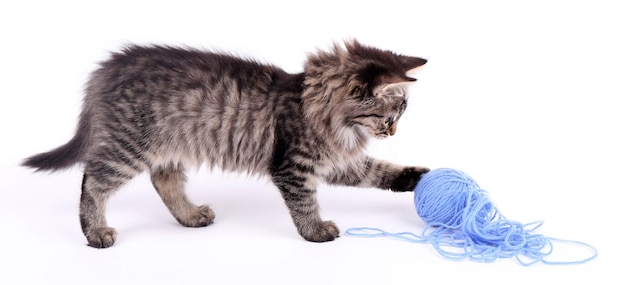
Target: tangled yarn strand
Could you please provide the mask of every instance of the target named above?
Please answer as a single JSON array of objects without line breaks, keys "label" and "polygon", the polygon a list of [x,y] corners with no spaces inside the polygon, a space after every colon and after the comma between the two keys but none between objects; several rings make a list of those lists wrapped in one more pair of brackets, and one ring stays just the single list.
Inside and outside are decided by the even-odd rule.
[{"label": "tangled yarn strand", "polygon": [[[468,259],[483,262],[490,262],[502,258],[515,257],[518,263],[526,266],[540,262],[554,265],[579,264],[594,259],[597,255],[597,250],[590,245],[582,242],[550,238],[532,233],[544,223],[540,221],[526,224],[508,220],[500,213],[489,199],[486,191],[480,188],[472,178],[458,170],[445,168],[434,170],[424,175],[415,189],[414,198],[416,212],[427,224],[421,236],[409,232],[391,233],[375,228],[351,228],[346,231],[346,235],[361,237],[391,237],[415,243],[430,243],[441,256],[451,260]],[[590,249],[591,256],[582,260],[568,261],[550,261],[545,259],[553,250],[553,242],[573,244]]]}]

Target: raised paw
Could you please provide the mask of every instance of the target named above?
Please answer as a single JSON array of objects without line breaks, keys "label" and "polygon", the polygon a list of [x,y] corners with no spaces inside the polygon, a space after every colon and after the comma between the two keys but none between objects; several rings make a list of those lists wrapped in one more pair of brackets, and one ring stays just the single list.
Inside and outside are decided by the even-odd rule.
[{"label": "raised paw", "polygon": [[400,173],[392,182],[391,186],[391,190],[395,192],[405,192],[414,190],[422,175],[430,171],[430,169],[423,167],[405,167]]},{"label": "raised paw", "polygon": [[88,245],[95,248],[106,248],[112,246],[115,242],[117,234],[115,229],[110,227],[102,227],[104,228],[99,228],[89,231],[86,237],[88,241]]},{"label": "raised paw", "polygon": [[204,227],[209,225],[213,223],[215,216],[214,212],[206,205],[202,205],[193,210],[193,212],[186,217],[177,219],[183,226],[190,227]]},{"label": "raised paw", "polygon": [[301,236],[308,241],[317,242],[325,242],[333,240],[339,236],[339,230],[335,223],[331,221],[322,221],[312,225],[301,230],[300,231]]}]

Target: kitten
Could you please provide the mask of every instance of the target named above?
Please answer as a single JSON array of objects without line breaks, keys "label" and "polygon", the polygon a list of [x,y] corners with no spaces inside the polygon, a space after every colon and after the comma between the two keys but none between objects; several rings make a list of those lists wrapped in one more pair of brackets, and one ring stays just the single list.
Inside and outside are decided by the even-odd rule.
[{"label": "kitten", "polygon": [[57,171],[81,162],[85,166],[80,201],[80,224],[90,247],[103,248],[113,246],[117,232],[106,223],[105,209],[108,198],[127,181],[146,170],[150,172],[152,183],[170,212],[180,224],[190,227],[202,227],[213,223],[215,214],[207,205],[197,206],[190,202],[184,192],[185,170],[205,163],[223,170],[268,176],[280,191],[300,235],[308,241],[323,242],[334,240],[340,233],[334,222],[321,220],[315,187],[320,183],[389,189],[393,191],[412,191],[427,168],[399,166],[367,156],[364,151],[368,139],[394,136],[398,122],[407,105],[406,83],[417,80],[406,75],[407,71],[425,64],[425,59],[400,55],[364,45],[356,41],[349,41],[341,45],[337,44],[329,51],[322,51],[309,55],[302,73],[290,74],[275,66],[235,57],[227,54],[163,46],[129,46],[106,61],[93,73],[88,82],[76,134],[68,143],[49,152],[36,155],[25,160],[23,165],[42,171]]}]

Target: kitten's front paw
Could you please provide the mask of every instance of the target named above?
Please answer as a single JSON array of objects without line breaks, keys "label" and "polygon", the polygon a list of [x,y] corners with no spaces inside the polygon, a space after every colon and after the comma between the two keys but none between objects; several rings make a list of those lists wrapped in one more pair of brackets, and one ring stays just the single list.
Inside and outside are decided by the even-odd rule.
[{"label": "kitten's front paw", "polygon": [[102,228],[98,228],[90,231],[86,236],[88,241],[88,245],[95,248],[106,248],[112,246],[115,242],[117,233],[115,229],[110,227],[104,227]]},{"label": "kitten's front paw", "polygon": [[300,231],[301,236],[308,241],[317,242],[325,242],[333,240],[339,236],[339,230],[337,226],[331,221],[323,221],[319,222]]},{"label": "kitten's front paw", "polygon": [[394,179],[391,185],[391,190],[395,192],[401,192],[414,191],[414,190],[422,175],[430,171],[430,169],[423,167],[405,167],[401,173]]}]

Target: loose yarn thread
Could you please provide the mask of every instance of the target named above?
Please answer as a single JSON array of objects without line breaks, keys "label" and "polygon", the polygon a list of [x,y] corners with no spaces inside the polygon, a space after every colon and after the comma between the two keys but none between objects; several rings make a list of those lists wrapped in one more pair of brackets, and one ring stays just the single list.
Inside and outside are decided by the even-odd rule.
[{"label": "loose yarn thread", "polygon": [[[514,257],[521,264],[526,266],[540,262],[553,265],[582,264],[597,257],[597,250],[591,245],[577,241],[550,238],[533,232],[544,223],[540,221],[524,224],[506,219],[496,208],[488,198],[486,191],[480,188],[472,178],[457,169],[441,168],[429,172],[422,177],[414,192],[414,202],[417,214],[428,224],[420,235],[409,232],[390,233],[377,228],[364,227],[348,229],[345,235],[359,237],[391,237],[415,243],[431,243],[438,253],[447,259],[454,260],[468,259],[483,262],[491,262],[501,258]],[[573,244],[591,249],[592,255],[585,259],[570,261],[552,261],[545,259],[553,250],[553,242]]]}]

